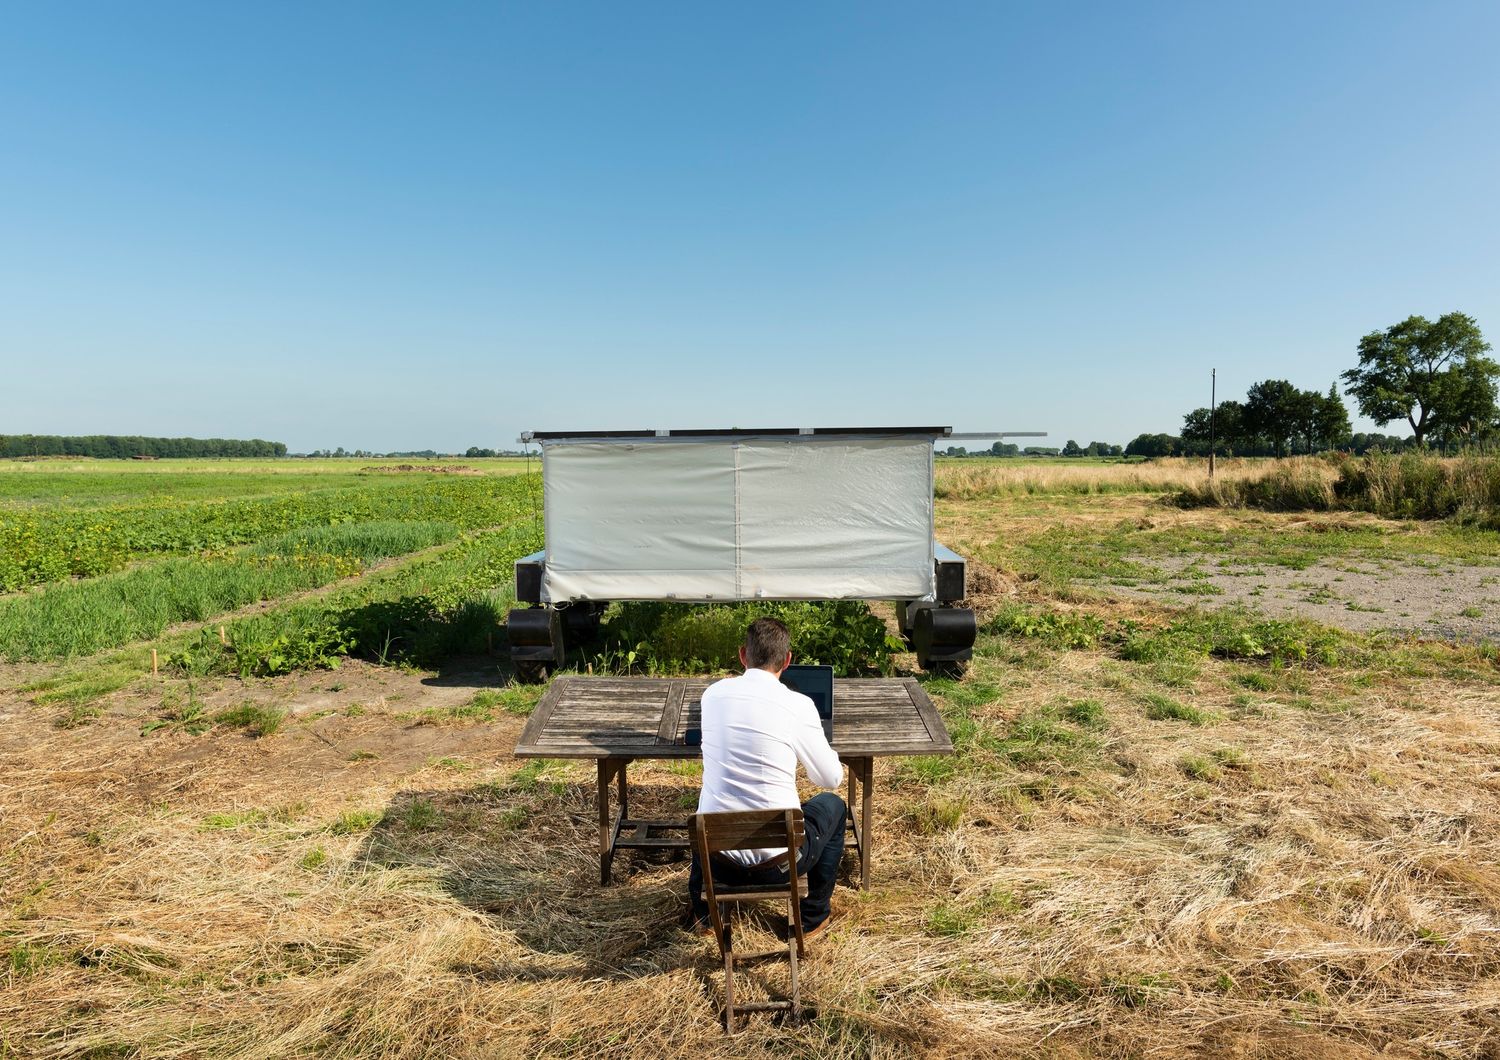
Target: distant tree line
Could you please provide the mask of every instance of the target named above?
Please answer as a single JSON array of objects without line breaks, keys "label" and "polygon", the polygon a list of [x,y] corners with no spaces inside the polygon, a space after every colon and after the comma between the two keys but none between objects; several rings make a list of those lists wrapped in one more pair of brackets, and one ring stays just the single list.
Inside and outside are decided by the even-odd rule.
[{"label": "distant tree line", "polygon": [[1176,451],[1189,455],[1207,455],[1212,440],[1217,452],[1238,455],[1284,456],[1296,453],[1310,453],[1344,446],[1352,434],[1348,412],[1335,384],[1326,393],[1299,389],[1286,380],[1265,380],[1251,385],[1244,401],[1225,400],[1213,410],[1201,407],[1186,414]]},{"label": "distant tree line", "polygon": [[1076,441],[1069,440],[1064,447],[1027,446],[1023,448],[1013,443],[996,442],[988,448],[971,451],[961,446],[946,447],[942,455],[949,457],[1044,457],[1121,456],[1125,452],[1122,446],[1099,442],[1091,442],[1086,446],[1079,446]]},{"label": "distant tree line", "polygon": [[138,457],[169,458],[280,457],[287,455],[287,447],[283,443],[260,440],[173,438],[104,435],[82,436],[29,435],[0,435],[0,456],[9,458],[35,456],[72,456],[105,459],[126,459]]},{"label": "distant tree line", "polygon": [[1141,434],[1125,448],[1128,456],[1205,455],[1211,450],[1224,455],[1275,456],[1340,449],[1361,454],[1372,449],[1394,451],[1431,445],[1447,451],[1500,441],[1500,408],[1496,408],[1500,365],[1484,355],[1490,350],[1473,318],[1454,311],[1432,322],[1418,315],[1359,340],[1359,364],[1341,375],[1360,412],[1382,426],[1403,418],[1413,430],[1412,438],[1352,431],[1347,410],[1335,384],[1325,392],[1299,389],[1286,380],[1266,380],[1251,385],[1244,401],[1227,400],[1210,409],[1197,408],[1185,415],[1181,435]]}]

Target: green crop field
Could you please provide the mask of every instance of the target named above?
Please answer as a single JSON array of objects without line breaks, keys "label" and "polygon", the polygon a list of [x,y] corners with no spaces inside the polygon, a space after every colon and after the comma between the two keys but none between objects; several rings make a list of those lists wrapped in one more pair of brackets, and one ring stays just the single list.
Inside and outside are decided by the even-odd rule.
[{"label": "green crop field", "polygon": [[[1227,461],[1213,484],[1187,461],[939,460],[937,536],[972,559],[969,597],[981,620],[974,660],[962,676],[917,675],[944,715],[957,755],[878,762],[873,888],[836,892],[840,922],[812,947],[800,974],[811,1017],[798,1027],[755,1019],[733,1040],[718,1031],[719,969],[713,944],[676,929],[687,874],[680,860],[621,856],[614,886],[598,887],[593,764],[514,759],[512,749],[542,689],[514,683],[504,647],[514,559],[542,546],[539,481],[520,460],[453,460],[473,472],[365,470],[417,461],[35,461],[0,468],[0,1057],[869,1056],[1483,1056],[1493,1038],[1500,943],[1500,534],[1494,528],[1492,465],[1473,461],[1385,468],[1443,503],[1412,508],[1392,486],[1378,505],[1333,488],[1345,470],[1320,462]],[[747,617],[771,609],[787,618],[798,654],[853,672],[916,673],[883,602],[746,606],[614,605],[598,639],[569,653],[572,670],[637,674],[724,672]],[[636,763],[631,803],[649,816],[679,815],[695,804],[698,763]],[[1391,518],[1407,510],[1451,511],[1444,519]]]},{"label": "green crop field", "polygon": [[535,495],[534,482],[505,474],[461,475],[306,470],[270,477],[252,470],[243,477],[218,470],[166,469],[152,473],[97,472],[87,465],[72,472],[0,473],[0,591],[115,570],[146,556],[197,552],[246,544],[299,528],[381,521],[444,521],[466,530],[508,524]]}]

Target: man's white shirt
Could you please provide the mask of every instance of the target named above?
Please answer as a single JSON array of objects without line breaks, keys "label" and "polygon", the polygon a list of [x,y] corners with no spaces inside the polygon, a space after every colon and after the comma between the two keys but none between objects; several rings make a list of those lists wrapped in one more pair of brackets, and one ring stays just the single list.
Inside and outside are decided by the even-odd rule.
[{"label": "man's white shirt", "polygon": [[[704,692],[701,703],[703,777],[698,812],[713,812],[800,807],[796,784],[796,765],[801,762],[813,784],[826,788],[837,788],[844,774],[837,753],[830,747],[812,699],[783,685],[775,675],[758,668],[749,668],[743,676],[717,681]],[[751,866],[784,852],[784,848],[725,852],[725,856]]]}]

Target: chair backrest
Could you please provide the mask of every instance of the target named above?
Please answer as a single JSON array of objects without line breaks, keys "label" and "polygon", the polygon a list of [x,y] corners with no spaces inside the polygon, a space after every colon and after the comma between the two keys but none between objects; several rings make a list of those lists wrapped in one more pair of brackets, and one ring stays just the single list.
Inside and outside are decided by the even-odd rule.
[{"label": "chair backrest", "polygon": [[705,855],[720,851],[785,847],[794,852],[800,849],[804,835],[804,818],[801,808],[701,813],[694,816],[692,823],[695,844],[701,844],[699,853]]}]

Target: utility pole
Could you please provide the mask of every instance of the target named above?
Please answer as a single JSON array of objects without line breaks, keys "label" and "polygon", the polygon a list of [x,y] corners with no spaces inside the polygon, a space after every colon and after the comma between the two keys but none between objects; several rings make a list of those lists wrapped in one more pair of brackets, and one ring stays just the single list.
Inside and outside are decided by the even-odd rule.
[{"label": "utility pole", "polygon": [[1210,450],[1208,462],[1208,475],[1212,479],[1215,469],[1216,429],[1216,368],[1211,370],[1210,436]]}]

